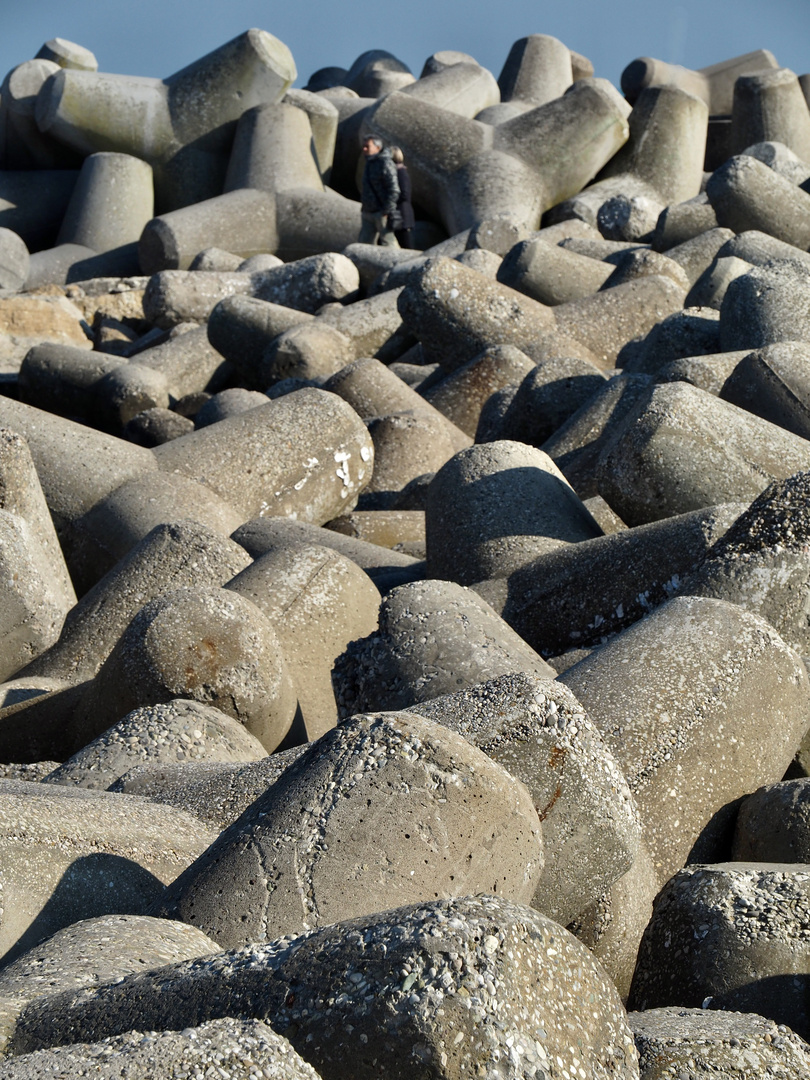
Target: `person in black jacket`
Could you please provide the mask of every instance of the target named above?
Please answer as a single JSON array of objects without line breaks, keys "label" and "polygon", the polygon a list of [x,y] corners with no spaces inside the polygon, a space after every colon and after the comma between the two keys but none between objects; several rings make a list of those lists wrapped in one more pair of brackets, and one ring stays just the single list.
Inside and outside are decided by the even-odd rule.
[{"label": "person in black jacket", "polygon": [[382,140],[374,136],[368,136],[363,143],[365,164],[362,181],[362,200],[361,207],[362,221],[359,242],[373,244],[377,242],[385,246],[399,247],[390,219],[395,215],[399,193],[398,174],[389,150],[384,148]]},{"label": "person in black jacket", "polygon": [[405,249],[413,249],[413,230],[415,226],[415,219],[411,201],[411,182],[407,168],[404,163],[403,151],[398,147],[390,147],[390,153],[397,170],[399,190],[399,195],[392,225],[394,229],[396,238],[400,246]]}]

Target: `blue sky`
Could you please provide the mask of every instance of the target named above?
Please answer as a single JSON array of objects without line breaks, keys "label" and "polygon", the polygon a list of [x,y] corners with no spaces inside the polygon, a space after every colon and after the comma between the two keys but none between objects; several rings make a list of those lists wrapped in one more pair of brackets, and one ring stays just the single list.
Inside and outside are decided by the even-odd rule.
[{"label": "blue sky", "polygon": [[283,3],[249,0],[39,0],[0,0],[0,77],[12,67],[35,54],[41,43],[54,35],[67,38],[94,50],[102,70],[151,76],[168,75],[253,25],[269,31],[288,44],[297,62],[300,86],[316,68],[333,64],[348,67],[358,54],[370,48],[386,48],[418,72],[427,55],[441,49],[457,49],[470,53],[497,76],[512,41],[531,33],[551,33],[595,62],[596,72],[618,83],[622,68],[637,56],[647,55],[697,68],[758,48],[770,48],[781,64],[801,74],[810,71],[810,0],[554,0],[489,0],[416,0],[395,4],[387,0],[289,0]]}]

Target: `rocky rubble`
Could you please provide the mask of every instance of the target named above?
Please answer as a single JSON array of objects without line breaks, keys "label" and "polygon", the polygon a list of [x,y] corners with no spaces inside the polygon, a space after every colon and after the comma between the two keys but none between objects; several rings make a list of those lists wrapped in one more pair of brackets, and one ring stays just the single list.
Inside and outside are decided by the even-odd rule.
[{"label": "rocky rubble", "polygon": [[[810,1075],[808,976],[810,721],[810,83],[761,50],[696,71],[641,57],[625,67],[620,91],[559,40],[537,33],[514,43],[498,79],[463,52],[435,52],[418,75],[385,49],[314,73],[302,89],[289,48],[255,28],[164,80],[102,73],[89,50],[57,37],[7,75],[0,93],[0,1044],[3,1077],[322,1077],[326,1080],[612,1080]],[[414,249],[359,244],[361,141],[369,134],[402,148],[414,187]]]}]

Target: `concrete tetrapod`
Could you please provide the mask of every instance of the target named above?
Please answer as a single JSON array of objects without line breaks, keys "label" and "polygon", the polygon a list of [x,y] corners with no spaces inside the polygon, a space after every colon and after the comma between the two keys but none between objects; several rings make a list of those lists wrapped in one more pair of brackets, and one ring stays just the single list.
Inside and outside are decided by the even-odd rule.
[{"label": "concrete tetrapod", "polygon": [[130,154],[148,161],[154,168],[158,210],[170,210],[219,194],[224,177],[230,141],[237,120],[245,110],[262,103],[280,101],[297,74],[289,48],[267,32],[253,28],[164,80],[65,69],[52,76],[38,96],[36,118],[40,129],[85,154],[107,149]]},{"label": "concrete tetrapod", "polygon": [[453,259],[439,257],[428,261],[412,275],[399,297],[398,307],[405,325],[422,341],[430,359],[434,357],[448,373],[462,366],[486,348],[496,345],[513,345],[534,358],[565,355],[593,359],[593,353],[566,331],[560,332],[556,324],[554,310],[498,282],[489,281],[475,271],[463,266]]},{"label": "concrete tetrapod", "polygon": [[600,207],[617,197],[635,205],[635,212],[644,215],[646,225],[634,233],[612,238],[630,240],[655,227],[658,216],[665,206],[697,196],[701,186],[708,117],[706,105],[691,93],[671,85],[646,88],[640,94],[628,119],[629,138],[605,164],[595,184],[559,203],[548,217],[554,222],[572,216],[579,217],[591,224],[597,224]]},{"label": "concrete tetrapod", "polygon": [[15,431],[26,438],[57,533],[61,533],[67,524],[87,511],[99,500],[128,480],[156,470],[157,466],[150,452],[120,439],[97,432],[85,426],[5,397],[0,397],[0,425]]},{"label": "concrete tetrapod", "polygon": [[[508,1065],[517,1080],[565,1069],[620,1080],[639,1080],[637,1055],[623,1007],[606,974],[585,948],[557,924],[530,909],[490,895],[414,905],[332,925],[300,937],[163,968],[89,991],[68,992],[29,1006],[20,1018],[11,1044],[14,1055],[87,1037],[96,1039],[139,1027],[180,1030],[216,1015],[260,1016],[290,1034],[294,1045],[326,1080],[338,1080],[350,1071],[359,1080],[378,1080],[382,1068],[391,1080],[408,1080],[428,1062],[439,1061],[443,1080],[463,1080],[478,1063],[490,1071]],[[492,988],[486,995],[474,992],[479,979]],[[329,1012],[319,1003],[334,999]]]},{"label": "concrete tetrapod", "polygon": [[810,438],[810,383],[808,379],[808,362],[810,358],[810,342],[799,341],[776,343],[747,354],[736,364],[720,389],[721,397],[804,438]]},{"label": "concrete tetrapod", "polygon": [[786,642],[801,655],[810,655],[810,633],[807,622],[807,610],[810,603],[810,563],[807,553],[810,524],[807,511],[810,473],[802,472],[783,480],[772,483],[740,516],[723,536],[719,537],[680,587],[683,594],[716,598],[734,603],[770,622]]},{"label": "concrete tetrapod", "polygon": [[634,1033],[643,1076],[688,1074],[687,1070],[696,1068],[715,1077],[744,1077],[748,1075],[782,1075],[787,1080],[801,1080],[810,1067],[810,1052],[806,1043],[788,1027],[751,1012],[717,1011],[671,1006],[630,1013],[627,1019]]},{"label": "concrete tetrapod", "polygon": [[154,454],[162,471],[178,472],[211,488],[247,520],[264,514],[291,515],[320,524],[351,508],[372,474],[374,444],[356,412],[336,395],[315,389],[303,389],[155,448]]},{"label": "concrete tetrapod", "polygon": [[[124,276],[137,273],[139,269],[137,243],[143,229],[154,213],[153,177],[150,165],[132,155],[105,152],[92,154],[85,158],[63,219],[55,248],[37,252],[31,259],[28,281],[28,288],[49,284],[61,284],[94,276]],[[88,273],[88,260],[92,260],[92,273]]]},{"label": "concrete tetrapod", "polygon": [[775,141],[785,145],[804,161],[810,160],[810,114],[797,77],[790,69],[782,68],[739,77],[734,86],[730,149],[732,154],[743,153],[749,147],[762,142]]},{"label": "concrete tetrapod", "polygon": [[406,94],[392,92],[370,111],[365,121],[373,133],[402,148],[412,177],[414,199],[443,223],[451,236],[484,220],[506,214],[531,229],[538,228],[542,212],[581,189],[615,153],[628,137],[628,129],[618,94],[615,99],[600,87],[584,84],[559,97],[495,127],[457,115]]},{"label": "concrete tetrapod", "polygon": [[705,101],[712,115],[731,114],[734,90],[737,78],[765,70],[778,68],[778,64],[772,53],[763,48],[695,71],[676,65],[645,57],[634,60],[624,70],[621,77],[621,89],[632,104],[643,89],[649,86],[676,86],[700,97]]},{"label": "concrete tetrapod", "polygon": [[32,1001],[64,990],[111,981],[150,968],[194,958],[217,951],[216,944],[194,928],[183,923],[155,919],[146,915],[112,914],[81,920],[58,931],[35,948],[24,953],[3,969],[0,979],[0,1050],[5,1051],[8,1036],[12,1034],[16,1018],[25,1006]]},{"label": "concrete tetrapod", "polygon": [[543,862],[541,830],[528,790],[487,755],[447,728],[404,712],[354,716],[315,742],[162,897],[154,913],[191,922],[228,949],[328,925],[340,914],[355,917],[386,909],[394,896],[414,902],[491,892],[521,904],[530,901]]},{"label": "concrete tetrapod", "polygon": [[400,586],[385,596],[380,610],[379,631],[352,644],[334,664],[333,681],[340,716],[345,717],[370,709],[400,709],[503,675],[522,671],[544,678],[554,678],[554,670],[520,639],[476,593],[450,581],[423,581]]},{"label": "concrete tetrapod", "polygon": [[759,495],[770,482],[810,468],[810,445],[807,441],[691,385],[678,382],[655,386],[642,411],[628,416],[612,442],[599,457],[598,472],[599,491],[627,524],[636,525],[726,501],[747,501]]},{"label": "concrete tetrapod", "polygon": [[429,488],[426,510],[426,538],[429,575],[467,585],[494,577],[505,577],[541,554],[562,544],[576,543],[601,535],[601,530],[547,454],[521,443],[503,440],[475,446],[458,453],[438,471]]},{"label": "concrete tetrapod", "polygon": [[26,676],[59,678],[72,683],[78,683],[95,675],[130,622],[144,603],[175,587],[199,585],[221,586],[248,565],[251,560],[241,546],[196,522],[180,520],[157,525],[141,540],[70,610],[58,641],[48,651],[27,667]]},{"label": "concrete tetrapod", "polygon": [[[807,863],[810,852],[809,806],[810,788],[807,775],[762,787],[742,801],[737,818],[732,849],[732,860],[742,862]],[[805,741],[798,756],[802,760]]]},{"label": "concrete tetrapod", "polygon": [[268,787],[275,783],[288,766],[307,750],[307,744],[300,744],[285,750],[279,750],[256,761],[235,765],[216,762],[183,763],[170,765],[142,764],[131,769],[110,786],[110,791],[143,796],[153,801],[183,809],[221,831],[235,823],[255,800],[266,793]]},{"label": "concrete tetrapod", "polygon": [[135,709],[46,776],[41,782],[106,791],[123,775],[143,762],[172,764],[203,761],[240,762],[259,760],[266,756],[265,748],[239,721],[210,706],[191,700],[177,699]]},{"label": "concrete tetrapod", "polygon": [[192,1075],[213,1065],[232,1080],[247,1080],[256,1075],[256,1058],[267,1075],[283,1076],[287,1080],[319,1080],[318,1074],[293,1049],[288,1041],[260,1020],[243,1020],[226,1017],[195,1026],[187,1026],[182,1031],[146,1032],[135,1030],[99,1042],[83,1043],[34,1052],[5,1065],[9,1080],[27,1080],[47,1074],[57,1080],[64,1080],[92,1069],[100,1080],[113,1080],[122,1076],[155,1076],[155,1061],[160,1061],[161,1074]]},{"label": "concrete tetrapod", "polygon": [[540,106],[562,96],[573,82],[572,59],[570,50],[559,40],[549,35],[532,34],[513,43],[498,80],[502,101],[507,102],[517,99],[532,106]]},{"label": "concrete tetrapod", "polygon": [[503,583],[482,583],[476,587],[522,638],[543,656],[554,657],[572,650],[595,647],[644,617],[660,604],[685,588],[684,579],[746,508],[746,503],[729,503],[679,515],[593,539],[557,547],[512,572]]},{"label": "concrete tetrapod", "polygon": [[263,611],[276,630],[296,693],[307,740],[314,741],[337,723],[337,711],[331,679],[332,664],[351,642],[372,632],[377,628],[380,594],[370,578],[352,561],[338,552],[315,544],[300,542],[262,555],[228,582],[226,588],[248,598]]},{"label": "concrete tetrapod", "polygon": [[6,963],[61,929],[83,919],[114,913],[145,914],[149,905],[161,895],[163,885],[172,880],[215,839],[215,831],[184,811],[154,804],[145,799],[8,780],[0,781],[0,844],[4,906],[3,924],[0,930],[0,950]]},{"label": "concrete tetrapod", "polygon": [[[650,851],[659,885],[688,861],[710,861],[723,853],[731,838],[736,798],[783,776],[809,723],[807,675],[800,658],[763,619],[727,602],[699,597],[675,597],[560,676],[594,720],[625,773],[639,809],[645,841]],[[781,718],[777,727],[768,719],[775,714]]]},{"label": "concrete tetrapod", "polygon": [[[794,932],[807,918],[810,875],[805,864],[723,862],[715,864],[690,866],[678,872],[660,892],[641,947],[628,1005],[633,1010],[675,1005],[755,1013],[788,1026],[804,1039],[810,1032],[806,990],[806,938]],[[664,965],[659,962],[663,948],[678,950],[678,962]],[[683,947],[701,940],[702,949]]]},{"label": "concrete tetrapod", "polygon": [[269,619],[252,602],[230,590],[199,587],[178,588],[163,593],[143,606],[128,625],[94,679],[89,683],[74,722],[89,742],[134,709],[182,697],[215,706],[244,725],[270,753],[281,744],[295,720],[296,697],[276,634]]},{"label": "concrete tetrapod", "polygon": [[425,390],[422,396],[471,438],[475,438],[481,412],[487,402],[495,392],[507,386],[517,386],[535,366],[532,360],[520,350],[511,345],[497,345],[487,349],[435,385]]}]

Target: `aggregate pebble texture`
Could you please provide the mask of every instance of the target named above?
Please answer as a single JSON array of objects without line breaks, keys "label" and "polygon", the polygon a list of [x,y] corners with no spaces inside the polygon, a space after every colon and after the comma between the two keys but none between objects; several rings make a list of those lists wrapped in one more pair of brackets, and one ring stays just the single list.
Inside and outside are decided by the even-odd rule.
[{"label": "aggregate pebble texture", "polygon": [[807,1002],[808,907],[810,903],[810,868],[805,864],[755,863],[738,862],[686,867],[673,876],[656,899],[653,915],[642,941],[628,1006],[639,1010],[674,1005],[758,1013],[787,1025],[805,1040],[810,1033],[810,1012]]},{"label": "aggregate pebble texture", "polygon": [[[655,1013],[634,1022],[645,1077],[807,1076],[806,885],[810,767],[810,576],[810,75],[789,71],[765,48],[694,69],[631,56],[617,88],[566,42],[535,32],[512,44],[499,75],[458,51],[435,52],[418,72],[379,47],[300,78],[288,46],[264,30],[250,29],[163,79],[113,74],[84,46],[55,37],[3,78],[0,118],[0,1036],[20,1056],[2,1075],[175,1077],[314,1076],[337,1080],[594,1080],[640,1076],[622,997]],[[403,150],[415,216],[411,249],[359,243],[365,136]]]},{"label": "aggregate pebble texture", "polygon": [[136,795],[186,811],[220,831],[232,824],[279,778],[287,767],[308,748],[305,744],[274,752],[257,761],[242,765],[230,765],[208,762],[161,765],[154,764],[135,766],[110,785],[110,791]]},{"label": "aggregate pebble texture", "polygon": [[141,707],[134,710],[42,780],[47,783],[62,784],[105,790],[116,780],[144,761],[171,763],[209,761],[239,762],[260,759],[267,755],[263,745],[236,720],[217,709],[195,701],[176,699],[170,702]]},{"label": "aggregate pebble texture", "polygon": [[697,1075],[707,1075],[719,1080],[745,1080],[749,1077],[773,1077],[782,1080],[802,1080],[810,1071],[810,1047],[790,1029],[751,1012],[721,1012],[670,1007],[630,1013],[628,1017],[639,1053],[641,1080],[676,1080]]},{"label": "aggregate pebble texture", "polygon": [[176,1031],[146,1031],[134,1029],[118,1036],[92,1043],[83,1043],[35,1052],[5,1064],[2,1070],[9,1080],[32,1080],[48,1078],[52,1080],[71,1080],[79,1076],[93,1076],[103,1080],[144,1080],[156,1077],[188,1078],[213,1076],[237,1080],[319,1080],[319,1074],[297,1054],[288,1041],[262,1021],[224,1018]]},{"label": "aggregate pebble texture", "polygon": [[150,969],[217,952],[218,946],[198,930],[186,924],[140,915],[115,914],[76,922],[60,931],[4,968],[0,977],[0,1039],[4,1048],[19,1013],[31,1001],[69,989],[102,984]]},{"label": "aggregate pebble texture", "polygon": [[350,1076],[368,1080],[384,1075],[395,1080],[436,1077],[458,1080],[473,1074],[491,1080],[507,1076],[527,1080],[543,1076],[636,1080],[639,1060],[619,997],[595,959],[566,930],[533,910],[488,895],[400,908],[277,941],[158,970],[95,989],[59,995],[30,1005],[20,1017],[11,1047],[14,1054],[93,1037],[105,1038],[133,1028],[195,1026],[215,1017],[234,1015],[268,1020],[326,1080]]}]

